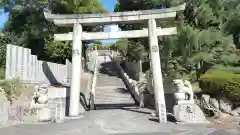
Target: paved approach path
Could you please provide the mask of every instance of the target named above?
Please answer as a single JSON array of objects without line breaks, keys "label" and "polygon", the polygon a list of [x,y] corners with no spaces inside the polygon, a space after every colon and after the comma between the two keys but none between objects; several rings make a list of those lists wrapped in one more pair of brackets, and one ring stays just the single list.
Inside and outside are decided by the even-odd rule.
[{"label": "paved approach path", "polygon": [[[109,67],[104,70],[98,75],[99,79],[97,83],[97,101],[98,105],[97,110],[90,111],[83,114],[84,117],[79,119],[73,120],[67,120],[63,123],[59,124],[52,123],[44,124],[37,124],[21,125],[12,127],[2,128],[0,130],[0,135],[209,135],[236,135],[240,133],[240,129],[235,125],[228,129],[207,128],[206,125],[178,125],[170,122],[166,124],[160,124],[155,121],[150,115],[152,111],[147,109],[140,109],[136,106],[131,98],[130,94],[125,91],[118,91],[119,89],[123,90],[125,88],[120,78],[118,78],[114,72],[110,72],[114,67],[113,63],[107,63],[110,65],[105,65],[105,67]],[[113,96],[120,99],[114,100],[111,96]],[[104,72],[108,71],[108,76]],[[106,94],[102,94],[101,92],[106,92]],[[117,96],[112,95],[117,93]]]},{"label": "paved approach path", "polygon": [[230,130],[226,129],[206,128],[206,125],[179,125],[171,123],[165,124],[160,124],[156,122],[149,120],[151,118],[148,111],[135,109],[133,107],[129,108],[126,108],[120,109],[116,109],[98,110],[85,113],[83,118],[74,120],[67,120],[61,124],[48,123],[50,124],[41,124],[21,125],[12,127],[2,128],[0,130],[0,135],[209,135],[239,135],[240,130],[233,126]]}]

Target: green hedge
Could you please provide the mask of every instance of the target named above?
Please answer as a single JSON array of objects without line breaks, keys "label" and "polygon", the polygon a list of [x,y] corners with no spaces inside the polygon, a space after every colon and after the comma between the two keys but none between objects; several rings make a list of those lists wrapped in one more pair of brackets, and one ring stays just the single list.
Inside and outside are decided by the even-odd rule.
[{"label": "green hedge", "polygon": [[226,96],[229,100],[236,101],[240,101],[240,74],[235,74],[231,72],[230,72],[218,70],[208,73],[204,74],[200,77],[199,82],[199,86],[205,94],[206,93],[207,93],[211,95],[219,95],[221,94]]}]

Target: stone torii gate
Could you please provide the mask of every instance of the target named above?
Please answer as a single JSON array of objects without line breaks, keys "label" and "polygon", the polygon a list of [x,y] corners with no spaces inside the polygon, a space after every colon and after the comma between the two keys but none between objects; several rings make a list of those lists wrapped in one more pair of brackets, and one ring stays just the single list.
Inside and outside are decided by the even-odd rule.
[{"label": "stone torii gate", "polygon": [[[151,63],[151,67],[153,75],[153,85],[155,97],[156,111],[159,117],[159,121],[165,123],[167,122],[166,113],[166,109],[162,78],[160,58],[159,54],[158,41],[158,36],[170,35],[177,34],[177,30],[175,27],[171,28],[161,28],[156,26],[156,19],[159,19],[160,21],[164,21],[175,18],[178,11],[185,10],[185,4],[183,4],[178,6],[170,8],[163,9],[149,10],[138,11],[124,12],[111,13],[105,14],[73,14],[69,15],[57,14],[52,14],[48,12],[44,12],[45,18],[49,21],[54,22],[55,25],[66,27],[73,27],[73,32],[69,33],[61,34],[55,34],[53,38],[57,41],[68,41],[73,40],[72,51],[72,77],[71,82],[70,103],[69,116],[74,117],[79,116],[79,100],[80,90],[81,64],[82,40],[96,40],[115,39],[130,38],[149,37],[149,43]],[[127,31],[113,32],[82,32],[82,26],[108,23],[127,23],[125,22],[134,23],[148,22],[148,29]]]}]

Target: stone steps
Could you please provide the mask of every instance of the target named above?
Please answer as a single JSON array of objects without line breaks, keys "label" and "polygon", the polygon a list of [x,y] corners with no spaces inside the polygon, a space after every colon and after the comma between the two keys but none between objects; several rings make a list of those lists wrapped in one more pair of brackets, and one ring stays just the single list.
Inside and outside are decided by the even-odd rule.
[{"label": "stone steps", "polygon": [[123,98],[130,98],[131,97],[130,93],[129,95],[122,95],[114,93],[110,94],[109,93],[105,94],[101,94],[97,93],[95,94],[99,96],[97,97],[104,98],[108,97],[112,97],[116,98],[114,97]]},{"label": "stone steps", "polygon": [[118,101],[133,101],[132,98],[133,97],[100,97],[95,99],[98,101],[107,101],[111,102]]},{"label": "stone steps", "polygon": [[129,94],[121,94],[120,92],[120,94],[116,92],[106,93],[106,90],[105,92],[104,90],[105,93],[101,92],[100,94],[100,92],[96,92],[96,94],[102,97],[103,96],[117,97],[130,97],[131,96],[129,92]]},{"label": "stone steps", "polygon": [[[111,76],[104,74],[100,73],[98,73],[96,87],[96,93],[95,104],[98,105],[102,105],[106,106],[111,105],[115,105],[119,106],[129,104],[134,105],[135,102],[134,101],[132,98],[131,94],[129,92],[126,88],[124,83],[121,78],[119,78],[116,76]],[[112,64],[109,64],[106,66],[111,66],[113,67],[107,68],[109,69],[113,72],[117,72],[111,70],[116,70],[113,66],[114,66],[116,65]]]},{"label": "stone steps", "polygon": [[133,104],[135,103],[128,101],[127,102],[123,101],[110,102],[108,101],[100,101],[95,104],[97,105],[101,104],[110,105],[114,104],[119,105],[132,104]]}]

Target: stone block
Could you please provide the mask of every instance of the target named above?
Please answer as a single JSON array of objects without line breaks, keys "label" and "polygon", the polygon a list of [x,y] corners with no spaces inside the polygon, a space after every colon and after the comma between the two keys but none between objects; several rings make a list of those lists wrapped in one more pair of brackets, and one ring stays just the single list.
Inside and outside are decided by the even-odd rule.
[{"label": "stone block", "polygon": [[45,104],[36,104],[32,102],[31,104],[31,108],[38,109],[43,108],[48,106]]},{"label": "stone block", "polygon": [[83,114],[85,111],[85,109],[81,103],[79,103],[79,114]]},{"label": "stone block", "polygon": [[57,99],[55,103],[56,105],[54,117],[54,122],[59,123],[60,123],[64,122],[65,114],[65,104],[62,99],[58,99],[58,101]]},{"label": "stone block", "polygon": [[187,124],[208,123],[208,121],[207,121],[203,112],[198,105],[194,104],[178,104],[180,105],[175,105],[173,109],[173,113],[178,123],[179,122],[185,123]]},{"label": "stone block", "polygon": [[39,108],[37,111],[37,120],[40,122],[46,122],[51,121],[52,117],[52,114],[50,108],[46,107],[42,108]]},{"label": "stone block", "polygon": [[8,118],[8,109],[10,104],[7,102],[0,102],[0,124],[3,124],[7,122]]},{"label": "stone block", "polygon": [[226,113],[230,114],[232,110],[231,107],[232,109],[232,103],[226,99],[222,98],[224,99],[219,100],[219,106],[220,110],[224,113]]},{"label": "stone block", "polygon": [[240,107],[237,108],[233,110],[232,109],[231,115],[234,116],[240,116]]},{"label": "stone block", "polygon": [[209,104],[214,108],[218,110],[219,110],[220,106],[218,100],[216,98],[212,98],[209,100]]},{"label": "stone block", "polygon": [[184,104],[194,104],[194,101],[192,100],[183,100],[181,101],[177,101],[177,105]]},{"label": "stone block", "polygon": [[51,109],[52,116],[55,117],[57,105],[59,108],[58,104],[61,104],[61,109],[65,110],[63,111],[64,113],[64,115],[66,115],[65,111],[66,113],[66,99],[64,98],[56,98],[54,99],[49,99],[48,103],[47,103],[49,108]]},{"label": "stone block", "polygon": [[210,96],[205,94],[204,93],[201,97],[201,103],[204,108],[211,108],[211,105],[209,104],[210,100]]},{"label": "stone block", "polygon": [[67,96],[67,88],[63,87],[49,87],[48,90],[48,98],[52,99],[57,98],[66,98]]}]

